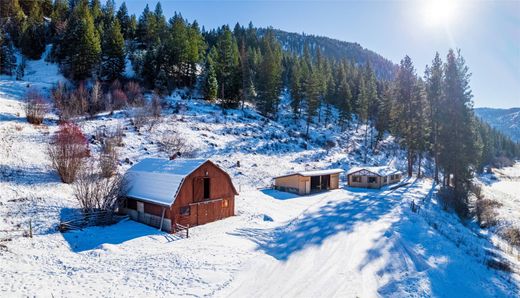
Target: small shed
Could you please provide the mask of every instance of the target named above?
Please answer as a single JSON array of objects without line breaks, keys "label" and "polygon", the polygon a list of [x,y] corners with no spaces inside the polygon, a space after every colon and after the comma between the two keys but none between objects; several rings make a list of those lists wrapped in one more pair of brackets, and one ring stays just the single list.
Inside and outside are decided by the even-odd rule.
[{"label": "small shed", "polygon": [[348,185],[352,187],[369,188],[380,188],[383,186],[399,182],[402,178],[402,172],[401,172],[394,168],[386,166],[380,166],[378,167],[359,167],[353,168],[347,172]]},{"label": "small shed", "polygon": [[340,188],[339,187],[339,177],[340,173],[345,172],[341,169],[331,169],[327,170],[305,171],[292,173],[280,176],[274,178],[275,182],[275,189],[295,193],[301,195],[305,195],[314,192]]},{"label": "small shed", "polygon": [[210,160],[202,159],[180,159],[170,160],[154,158],[147,158],[131,167],[125,175],[126,200],[122,211],[127,214],[134,220],[156,227],[169,232],[175,232],[178,226],[196,226],[228,217],[234,215],[235,198],[238,194],[229,175],[222,169]]}]

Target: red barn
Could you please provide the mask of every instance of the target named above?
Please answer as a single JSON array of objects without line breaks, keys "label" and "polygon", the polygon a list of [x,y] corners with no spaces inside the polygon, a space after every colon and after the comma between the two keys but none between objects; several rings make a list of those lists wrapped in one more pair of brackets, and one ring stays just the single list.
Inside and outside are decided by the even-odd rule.
[{"label": "red barn", "polygon": [[147,158],[136,164],[125,174],[126,187],[126,199],[123,212],[129,215],[134,220],[172,232],[177,230],[177,224],[188,226],[200,225],[225,218],[234,215],[235,195],[238,195],[229,175],[218,166],[209,160],[203,159],[181,159],[169,160],[153,158]]}]

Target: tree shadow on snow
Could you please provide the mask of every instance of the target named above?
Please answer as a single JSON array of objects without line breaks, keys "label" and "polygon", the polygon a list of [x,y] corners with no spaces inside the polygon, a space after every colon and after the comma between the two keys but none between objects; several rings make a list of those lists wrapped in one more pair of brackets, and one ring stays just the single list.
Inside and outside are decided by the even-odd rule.
[{"label": "tree shadow on snow", "polygon": [[[388,281],[379,287],[378,292],[383,297],[400,297],[407,296],[430,297],[515,297],[520,290],[519,286],[515,284],[510,273],[495,270],[486,266],[485,261],[496,254],[496,250],[487,240],[480,238],[461,223],[454,214],[440,213],[429,215],[422,211],[415,213],[405,206],[399,221],[394,222],[380,238],[376,239],[368,250],[358,269],[361,271],[371,265],[382,267],[375,273],[383,280]],[[407,197],[417,202],[425,197],[410,192]],[[426,203],[433,194],[434,185],[426,195]]]},{"label": "tree shadow on snow", "polygon": [[55,182],[61,182],[58,176],[54,173],[50,171],[39,168],[34,168],[28,167],[24,168],[20,167],[14,167],[6,165],[0,165],[0,176],[4,181],[8,181],[16,184],[23,185],[28,185],[43,184]]},{"label": "tree shadow on snow", "polygon": [[388,194],[364,189],[364,191],[360,190],[359,194],[355,194],[353,198],[347,201],[330,201],[316,211],[304,213],[294,220],[283,226],[272,229],[246,228],[240,229],[231,234],[239,236],[247,237],[258,245],[257,249],[266,253],[281,261],[286,261],[294,253],[305,249],[311,246],[320,246],[328,238],[342,232],[350,232],[358,223],[369,223],[377,220],[392,210],[395,205],[400,203],[399,199],[402,195],[404,191],[396,191]]},{"label": "tree shadow on snow", "polygon": [[75,230],[62,233],[63,237],[68,243],[71,250],[76,253],[95,249],[102,249],[104,244],[117,245],[138,238],[146,236],[164,236],[166,243],[172,242],[182,238],[179,236],[173,235],[160,231],[156,228],[152,227],[130,220],[125,220],[110,226],[89,227],[82,230]]}]

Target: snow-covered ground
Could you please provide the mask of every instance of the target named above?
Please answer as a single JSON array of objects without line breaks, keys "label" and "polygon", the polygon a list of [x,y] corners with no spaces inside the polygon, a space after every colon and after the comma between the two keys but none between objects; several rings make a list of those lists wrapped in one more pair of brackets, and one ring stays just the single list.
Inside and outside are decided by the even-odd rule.
[{"label": "snow-covered ground", "polygon": [[[131,221],[124,221],[110,227],[96,227],[62,234],[54,230],[60,218],[78,207],[72,196],[71,186],[62,183],[51,169],[45,151],[49,136],[56,130],[56,122],[50,119],[38,128],[25,122],[23,104],[20,100],[28,83],[49,89],[51,81],[39,81],[42,74],[37,70],[56,71],[39,65],[21,83],[0,77],[0,239],[10,238],[0,244],[0,297],[34,296],[53,297],[99,296],[106,297],[134,296],[303,297],[321,296],[354,297],[511,297],[517,295],[520,283],[519,276],[487,268],[485,262],[490,255],[502,256],[489,242],[461,224],[457,217],[442,210],[434,195],[436,189],[430,180],[410,180],[410,185],[393,190],[350,189],[343,184],[338,190],[301,197],[268,189],[272,177],[289,171],[319,168],[349,168],[360,164],[363,151],[363,126],[342,132],[324,124],[311,127],[311,141],[306,142],[302,136],[305,127],[282,113],[277,121],[265,120],[251,109],[224,111],[217,106],[196,100],[185,101],[174,95],[169,103],[181,111],[175,114],[172,108],[165,109],[162,121],[151,130],[143,129],[138,133],[123,112],[77,122],[88,135],[93,135],[98,127],[123,127],[125,135],[119,152],[122,172],[131,165],[123,161],[136,162],[145,157],[166,155],[158,151],[157,142],[163,134],[175,131],[184,136],[195,149],[197,157],[211,158],[230,173],[240,193],[236,202],[236,216],[190,229],[190,238],[186,239]],[[370,153],[369,164],[403,166],[402,152],[388,135],[376,151]],[[30,219],[33,225],[34,238],[18,237],[20,230],[26,230]],[[412,200],[422,207],[416,214],[409,208]],[[336,146],[327,150],[323,145],[327,140],[336,142]],[[92,144],[91,149],[96,154],[99,145]]]},{"label": "snow-covered ground", "polygon": [[498,229],[510,227],[512,226],[520,229],[520,162],[518,162],[512,167],[508,167],[500,169],[493,169],[493,174],[486,174],[479,178],[482,183],[484,198],[493,200],[499,202],[500,206],[495,207],[495,211],[497,212],[499,221]]}]

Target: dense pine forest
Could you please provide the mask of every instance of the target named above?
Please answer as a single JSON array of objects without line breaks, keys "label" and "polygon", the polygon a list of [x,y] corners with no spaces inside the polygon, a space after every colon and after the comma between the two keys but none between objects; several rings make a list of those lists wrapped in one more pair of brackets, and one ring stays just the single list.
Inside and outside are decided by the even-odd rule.
[{"label": "dense pine forest", "polygon": [[[98,0],[13,0],[0,3],[0,73],[22,79],[24,74],[24,59],[40,59],[47,45],[53,45],[48,60],[60,65],[60,70],[70,81],[69,86],[57,85],[52,96],[62,116],[69,105],[68,117],[100,111],[129,104],[142,104],[141,100],[133,100],[129,93],[142,87],[160,96],[166,96],[176,89],[185,88],[203,96],[205,100],[220,104],[225,109],[234,109],[253,104],[267,118],[277,119],[282,96],[290,97],[290,108],[295,121],[304,120],[302,131],[308,134],[310,125],[325,125],[332,121],[341,128],[356,126],[365,130],[365,148],[376,148],[386,132],[393,134],[407,151],[407,174],[422,176],[421,164],[427,160],[435,162],[434,179],[443,185],[447,195],[454,198],[454,205],[461,215],[468,214],[467,195],[473,175],[489,165],[520,157],[520,145],[474,117],[470,84],[471,74],[460,51],[451,49],[443,56],[435,52],[431,63],[423,75],[417,72],[410,57],[406,56],[396,65],[359,45],[321,37],[284,32],[279,30],[237,24],[232,28],[226,25],[208,31],[195,21],[187,21],[179,12],[167,21],[159,2],[153,9],[147,6],[139,16],[129,14],[124,2],[119,8],[110,0],[103,4]],[[100,104],[98,92],[112,92],[111,103]],[[56,94],[67,88],[81,90],[63,100]],[[131,63],[134,74],[132,78],[125,77],[127,61]],[[22,61],[16,61],[17,50],[23,55]],[[337,118],[330,116],[336,111],[340,114]],[[113,101],[126,98],[117,105]]]}]

